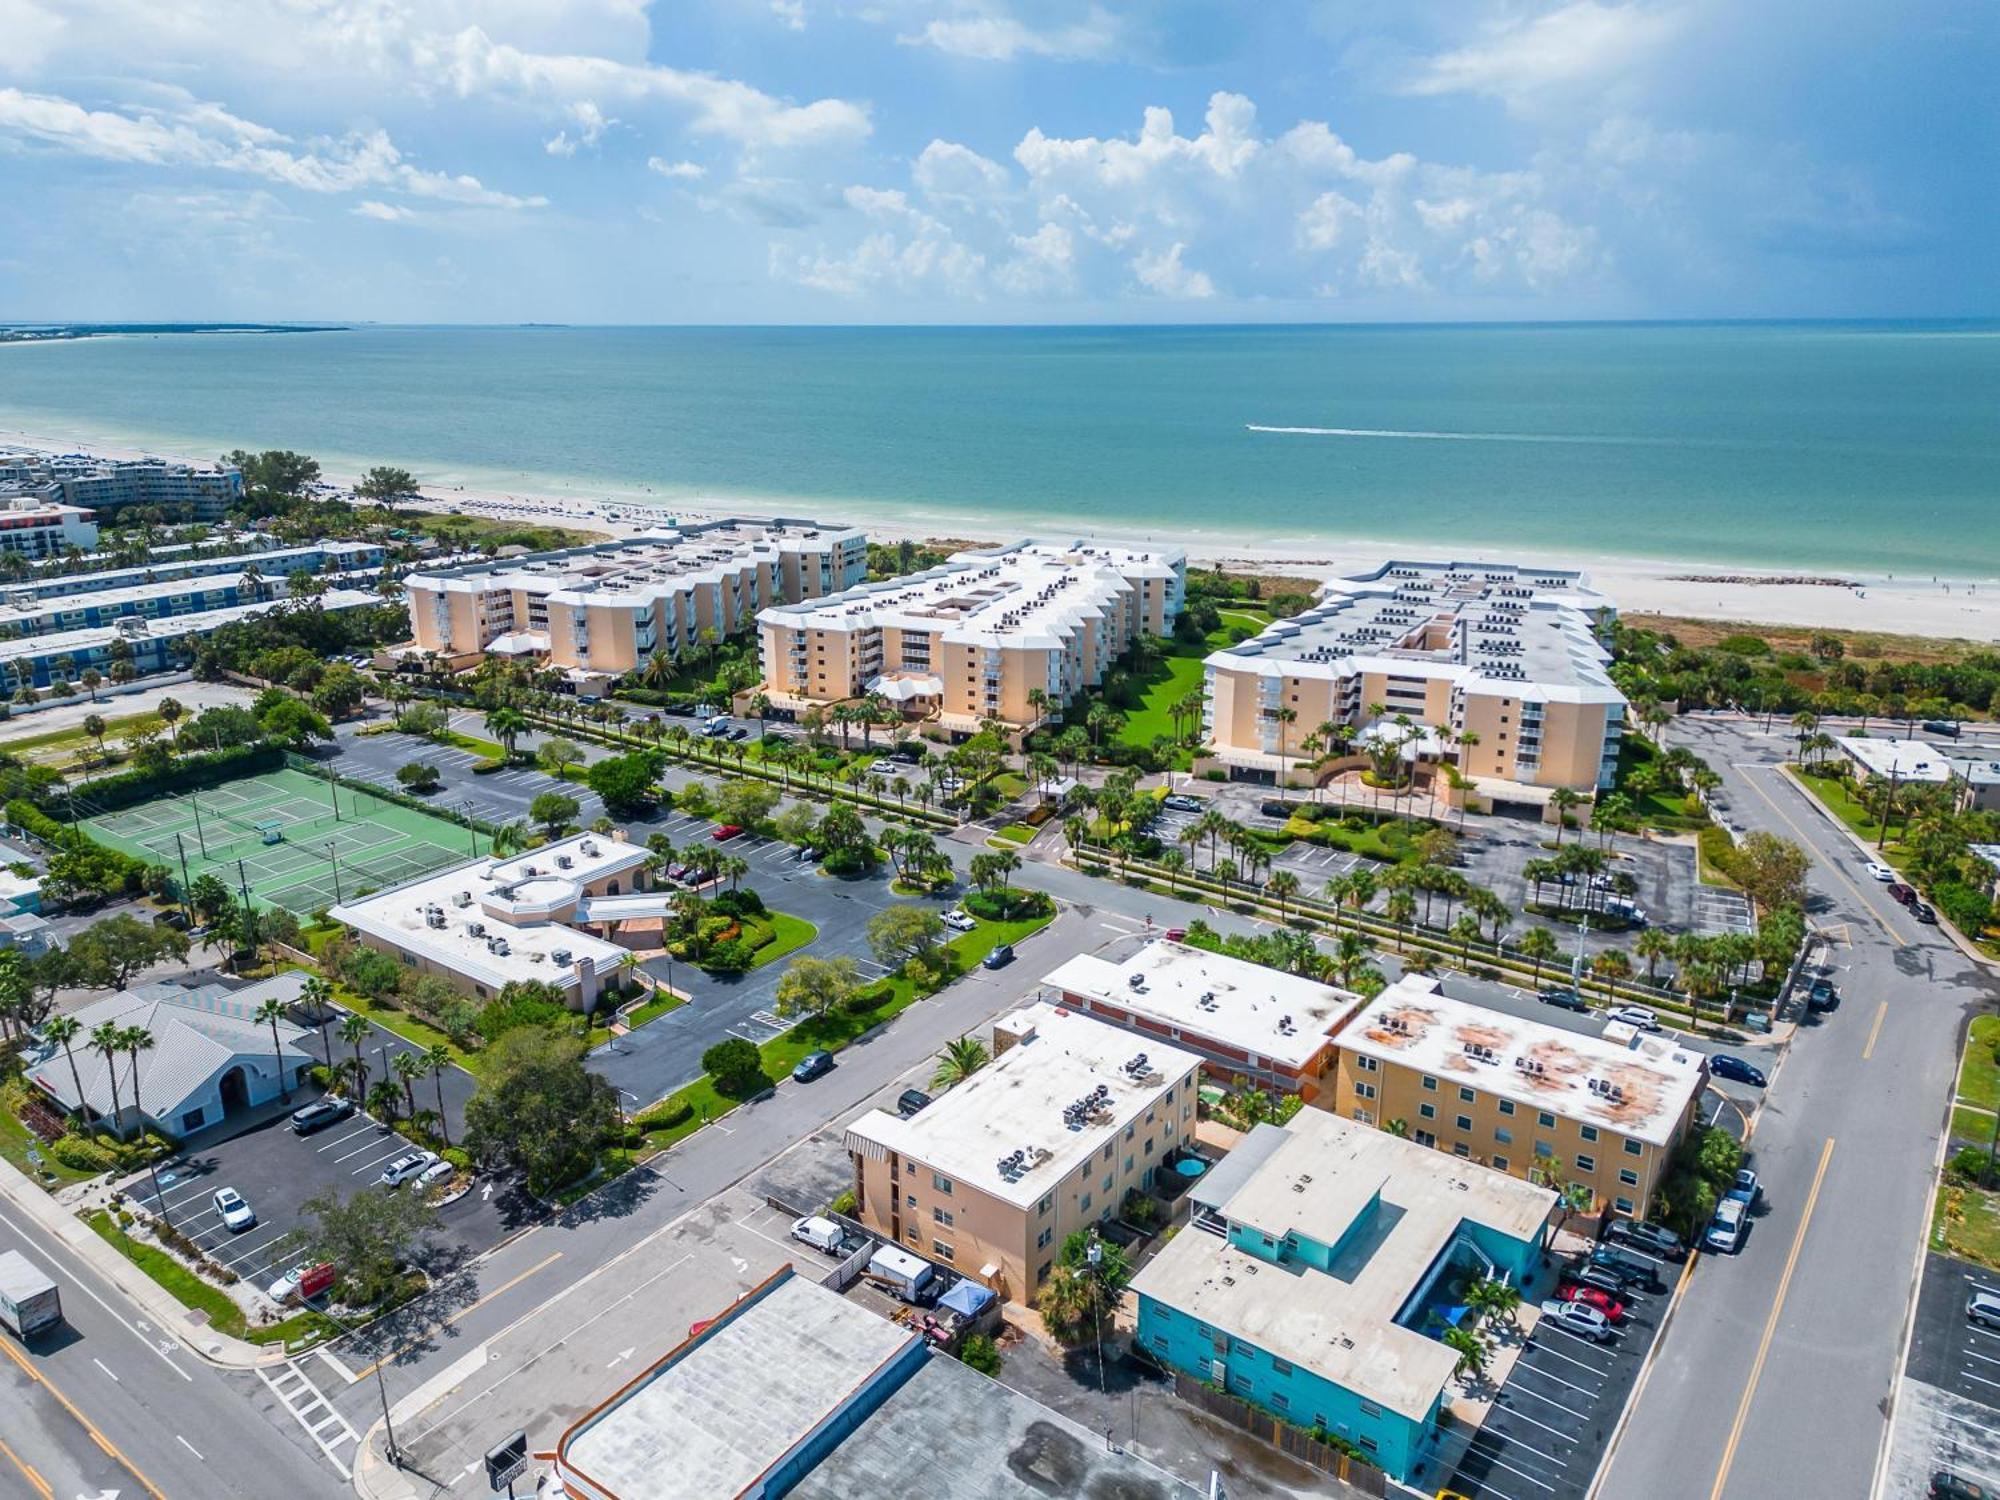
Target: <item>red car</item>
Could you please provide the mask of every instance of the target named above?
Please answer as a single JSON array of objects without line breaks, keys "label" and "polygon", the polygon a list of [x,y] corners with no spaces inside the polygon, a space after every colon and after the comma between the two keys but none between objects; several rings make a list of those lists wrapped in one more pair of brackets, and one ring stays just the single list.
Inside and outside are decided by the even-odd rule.
[{"label": "red car", "polygon": [[1165,930],[1165,940],[1177,942],[1185,940],[1188,931],[1183,927],[1172,927]]},{"label": "red car", "polygon": [[1893,899],[1906,906],[1911,906],[1917,901],[1917,894],[1913,887],[1901,882],[1893,882],[1886,888]]},{"label": "red car", "polygon": [[744,834],[745,830],[741,825],[728,824],[720,826],[714,830],[711,836],[713,840],[720,842],[733,839]]},{"label": "red car", "polygon": [[1610,1321],[1615,1322],[1622,1320],[1626,1311],[1625,1304],[1614,1296],[1598,1288],[1575,1284],[1564,1286],[1559,1294],[1562,1300],[1584,1304],[1596,1308]]}]

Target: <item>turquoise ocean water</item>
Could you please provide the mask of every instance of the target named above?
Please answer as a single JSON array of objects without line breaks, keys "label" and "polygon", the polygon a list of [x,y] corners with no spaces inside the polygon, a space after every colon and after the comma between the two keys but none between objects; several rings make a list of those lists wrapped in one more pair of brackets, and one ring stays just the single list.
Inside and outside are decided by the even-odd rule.
[{"label": "turquoise ocean water", "polygon": [[314,453],[331,469],[398,463],[431,482],[622,497],[787,500],[827,517],[889,515],[936,527],[1178,536],[1197,546],[1398,544],[1433,551],[1648,558],[1861,572],[2000,578],[2000,323],[1005,329],[368,328],[323,334],[146,336],[0,348],[0,427],[196,453],[280,445]]}]

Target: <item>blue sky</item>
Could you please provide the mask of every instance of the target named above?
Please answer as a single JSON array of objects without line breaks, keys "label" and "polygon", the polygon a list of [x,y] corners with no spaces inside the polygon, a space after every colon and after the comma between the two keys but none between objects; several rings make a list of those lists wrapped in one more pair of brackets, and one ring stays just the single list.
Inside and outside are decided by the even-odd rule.
[{"label": "blue sky", "polygon": [[1992,315],[1997,308],[2000,25],[1984,0],[1214,0],[421,0],[0,0],[0,177],[11,222],[0,242],[0,318],[661,322],[1177,321]]}]

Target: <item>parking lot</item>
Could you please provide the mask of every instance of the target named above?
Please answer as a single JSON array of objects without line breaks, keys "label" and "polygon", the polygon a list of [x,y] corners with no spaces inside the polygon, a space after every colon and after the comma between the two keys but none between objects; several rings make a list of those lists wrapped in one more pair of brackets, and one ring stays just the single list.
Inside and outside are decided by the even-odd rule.
[{"label": "parking lot", "polygon": [[1883,1495],[1918,1495],[1936,1470],[1947,1470],[1989,1487],[2000,1486],[2000,1334],[1969,1322],[1965,1312],[1968,1295],[1976,1290],[2000,1291],[2000,1272],[1945,1256],[1927,1255],[1919,1290],[1905,1379],[1898,1393],[1896,1423]]},{"label": "parking lot", "polygon": [[1590,1489],[1628,1395],[1658,1331],[1659,1320],[1681,1268],[1674,1264],[1656,1262],[1661,1291],[1626,1295],[1627,1313],[1607,1343],[1594,1343],[1544,1321],[1538,1324],[1445,1488],[1476,1500],[1580,1500]]},{"label": "parking lot", "polygon": [[400,767],[414,762],[434,766],[442,776],[441,789],[422,800],[440,807],[471,811],[474,816],[493,824],[528,820],[528,810],[536,796],[556,790],[578,801],[580,821],[587,825],[605,812],[599,799],[581,784],[560,781],[530,766],[477,775],[470,768],[484,758],[472,752],[398,733],[370,737],[346,736],[325,754],[338,774],[407,796],[394,775]]},{"label": "parking lot", "polygon": [[[283,1242],[299,1225],[303,1202],[330,1189],[346,1194],[374,1183],[391,1160],[416,1148],[405,1138],[359,1112],[311,1136],[296,1136],[284,1114],[210,1145],[198,1145],[158,1167],[158,1199],[150,1174],[139,1174],[122,1185],[133,1205],[148,1212],[161,1211],[220,1265],[261,1290],[297,1257],[286,1252]],[[501,1184],[482,1184],[440,1213],[444,1228],[436,1238],[444,1263],[484,1250],[540,1212],[534,1202]],[[240,1232],[228,1229],[213,1205],[213,1195],[224,1186],[236,1189],[256,1212],[257,1224]],[[309,1102],[312,1095],[297,1093],[295,1103]]]},{"label": "parking lot", "polygon": [[1724,888],[1702,885],[1696,888],[1692,930],[1699,935],[1712,936],[1733,933],[1755,933],[1755,922],[1750,903],[1742,893]]}]

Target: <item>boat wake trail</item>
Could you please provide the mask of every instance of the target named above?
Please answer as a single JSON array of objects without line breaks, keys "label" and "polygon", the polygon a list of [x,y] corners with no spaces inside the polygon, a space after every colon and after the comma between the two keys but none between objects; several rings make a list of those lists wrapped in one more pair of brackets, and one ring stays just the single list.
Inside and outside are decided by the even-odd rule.
[{"label": "boat wake trail", "polygon": [[1246,431],[1259,434],[1408,440],[1548,444],[1636,446],[1676,445],[1680,440],[1652,437],[1610,435],[1606,436],[1375,429],[1305,426],[1283,426],[1245,423]]}]

